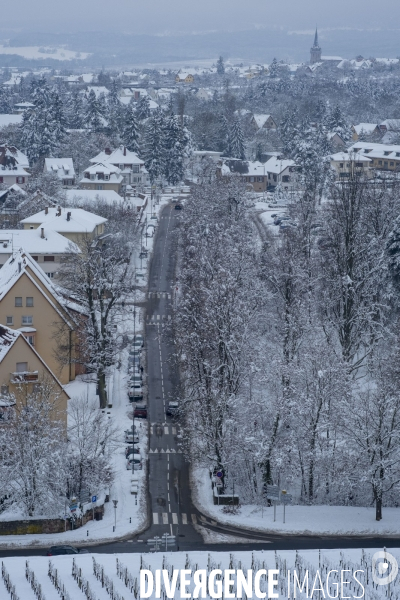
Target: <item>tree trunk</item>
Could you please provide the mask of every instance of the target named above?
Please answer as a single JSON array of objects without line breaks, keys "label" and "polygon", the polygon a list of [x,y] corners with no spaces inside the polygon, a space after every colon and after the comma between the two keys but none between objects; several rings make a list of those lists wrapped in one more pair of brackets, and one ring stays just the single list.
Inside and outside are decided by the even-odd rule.
[{"label": "tree trunk", "polygon": [[380,494],[379,493],[376,497],[376,520],[379,521],[382,519],[382,498]]},{"label": "tree trunk", "polygon": [[98,373],[97,385],[99,394],[100,408],[103,409],[107,408],[108,401],[107,397],[106,382],[106,377],[104,372],[100,372],[102,373]]}]

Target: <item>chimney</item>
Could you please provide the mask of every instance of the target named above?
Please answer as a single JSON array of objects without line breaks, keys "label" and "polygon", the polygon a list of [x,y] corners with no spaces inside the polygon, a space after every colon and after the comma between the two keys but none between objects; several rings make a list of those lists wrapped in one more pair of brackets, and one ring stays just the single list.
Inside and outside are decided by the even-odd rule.
[{"label": "chimney", "polygon": [[56,216],[61,216],[61,206],[58,206],[58,210],[56,214]]},{"label": "chimney", "polygon": [[124,147],[124,152],[123,153],[125,157],[126,155],[126,147]]},{"label": "chimney", "polygon": [[18,262],[18,272],[20,273],[22,269],[22,263],[20,262]]},{"label": "chimney", "polygon": [[110,155],[111,155],[111,149],[109,148],[105,148],[105,154]]},{"label": "chimney", "polygon": [[44,233],[44,229],[42,226],[41,231],[41,239],[44,239],[45,238]]},{"label": "chimney", "polygon": [[48,209],[49,211],[48,207],[45,207],[45,213],[47,216],[48,213]]},{"label": "chimney", "polygon": [[67,221],[70,221],[71,216],[71,212],[67,212]]}]

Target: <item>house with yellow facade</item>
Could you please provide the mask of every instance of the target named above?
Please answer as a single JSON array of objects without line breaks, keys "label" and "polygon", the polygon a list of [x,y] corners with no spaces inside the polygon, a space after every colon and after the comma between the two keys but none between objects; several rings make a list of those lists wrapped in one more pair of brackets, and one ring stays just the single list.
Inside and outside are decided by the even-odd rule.
[{"label": "house with yellow facade", "polygon": [[175,79],[176,83],[181,83],[190,84],[194,82],[194,75],[190,73],[186,72],[180,72],[176,75]]},{"label": "house with yellow facade", "polygon": [[41,385],[51,385],[53,391],[52,395],[57,397],[56,403],[57,417],[67,421],[67,404],[69,397],[59,380],[33,346],[29,343],[24,335],[19,331],[0,325],[0,422],[6,412],[12,405],[21,401],[21,396],[36,392]]},{"label": "house with yellow facade", "polygon": [[64,208],[59,206],[57,207],[48,207],[41,211],[20,221],[24,229],[43,229],[44,234],[50,230],[56,231],[73,242],[79,245],[82,239],[96,239],[104,234],[104,226],[107,221],[107,219],[85,210],[78,208]]},{"label": "house with yellow facade", "polygon": [[76,354],[76,333],[81,315],[66,308],[65,302],[57,292],[52,283],[29,254],[20,249],[16,251],[0,270],[0,324],[20,333],[37,353],[58,380],[64,385],[73,380],[78,372],[82,372]]}]

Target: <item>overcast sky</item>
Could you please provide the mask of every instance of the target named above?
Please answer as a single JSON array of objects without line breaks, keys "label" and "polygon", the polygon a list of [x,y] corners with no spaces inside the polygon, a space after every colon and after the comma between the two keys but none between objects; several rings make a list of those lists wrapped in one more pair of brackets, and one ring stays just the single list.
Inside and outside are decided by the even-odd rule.
[{"label": "overcast sky", "polygon": [[231,30],[258,27],[275,27],[298,30],[311,30],[317,22],[320,29],[343,27],[357,28],[400,27],[400,0],[312,0],[19,0],[15,2],[8,0],[0,0],[1,12],[1,28],[30,29],[37,31],[46,31],[53,30],[57,32],[88,31],[112,29],[135,33],[186,33],[225,29]]}]

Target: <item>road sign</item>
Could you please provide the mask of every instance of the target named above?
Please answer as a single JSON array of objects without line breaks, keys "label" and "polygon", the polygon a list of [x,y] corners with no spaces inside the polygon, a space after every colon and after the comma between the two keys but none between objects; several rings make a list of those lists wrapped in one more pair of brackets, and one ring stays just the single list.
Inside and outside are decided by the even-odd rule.
[{"label": "road sign", "polygon": [[71,512],[75,512],[77,510],[78,506],[77,504],[72,504],[74,505],[70,505],[69,508]]},{"label": "road sign", "polygon": [[220,471],[219,471],[216,473],[216,477],[221,478],[223,477],[223,473]]},{"label": "road sign", "polygon": [[272,500],[279,500],[279,489],[278,485],[271,485],[265,484],[263,490],[263,495],[267,497],[267,499]]},{"label": "road sign", "polygon": [[93,504],[94,503],[97,501],[97,496],[95,495],[93,495],[91,500]]},{"label": "road sign", "polygon": [[281,496],[281,500],[283,504],[290,504],[292,501],[292,495],[288,494],[282,494]]}]

